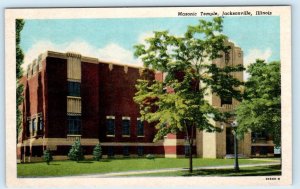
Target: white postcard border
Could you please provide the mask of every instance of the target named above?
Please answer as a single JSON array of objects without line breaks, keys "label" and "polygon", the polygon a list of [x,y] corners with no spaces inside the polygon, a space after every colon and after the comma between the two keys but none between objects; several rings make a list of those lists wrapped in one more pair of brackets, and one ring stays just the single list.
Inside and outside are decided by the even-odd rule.
[{"label": "white postcard border", "polygon": [[[245,186],[262,185],[266,186],[283,185],[290,185],[292,182],[292,114],[291,65],[291,6],[253,6],[249,7],[168,7],[146,8],[54,8],[32,9],[5,9],[5,73],[6,125],[6,180],[7,186],[19,187],[23,186],[32,187],[47,186],[51,187],[58,186],[74,186],[78,187],[83,186],[122,186],[135,187],[139,186],[156,187],[176,187],[181,186],[185,187],[194,186],[216,186],[234,185]],[[271,176],[267,178],[276,178],[276,180],[266,180],[266,176],[244,177],[171,177],[166,177],[160,178],[156,177],[122,178],[75,178],[70,177],[58,178],[17,178],[16,167],[16,139],[15,141],[16,131],[15,127],[16,119],[16,97],[15,93],[16,89],[15,57],[15,19],[19,18],[28,19],[55,19],[94,18],[131,18],[138,17],[142,18],[167,17],[177,17],[179,11],[186,12],[199,12],[200,10],[207,12],[215,11],[221,14],[224,11],[249,11],[255,14],[255,11],[271,11],[273,16],[280,16],[280,49],[282,81],[282,150],[282,176]]]}]

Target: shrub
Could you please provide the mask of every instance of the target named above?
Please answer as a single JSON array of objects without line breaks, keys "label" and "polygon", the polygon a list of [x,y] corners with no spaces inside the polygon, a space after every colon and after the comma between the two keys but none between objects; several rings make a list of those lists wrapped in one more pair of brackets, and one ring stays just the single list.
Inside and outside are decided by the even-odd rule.
[{"label": "shrub", "polygon": [[147,153],[146,158],[150,160],[154,160],[155,158],[156,157],[152,154],[148,154]]},{"label": "shrub", "polygon": [[85,160],[84,159],[83,149],[82,148],[79,140],[76,140],[72,146],[68,154],[69,159],[75,161]]},{"label": "shrub", "polygon": [[102,149],[100,143],[99,143],[94,147],[93,152],[94,160],[99,161],[102,157]]},{"label": "shrub", "polygon": [[45,150],[43,153],[43,158],[47,163],[48,166],[53,159],[52,155],[50,151],[51,150]]}]

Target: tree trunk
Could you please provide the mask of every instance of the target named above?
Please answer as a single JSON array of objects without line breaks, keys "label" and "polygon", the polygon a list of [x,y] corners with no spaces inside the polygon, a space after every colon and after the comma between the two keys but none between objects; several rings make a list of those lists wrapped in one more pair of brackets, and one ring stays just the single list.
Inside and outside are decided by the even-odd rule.
[{"label": "tree trunk", "polygon": [[192,158],[193,154],[193,149],[192,151],[193,144],[194,128],[195,127],[193,122],[193,125],[191,127],[191,132],[189,140],[189,172],[192,173],[193,171],[193,156]]},{"label": "tree trunk", "polygon": [[[194,124],[193,126],[188,126],[185,122],[186,135],[189,146],[189,172],[192,173],[193,171],[193,159],[192,155],[193,155],[192,151],[193,143],[193,128]],[[190,129],[190,133],[189,135],[189,131]]]},{"label": "tree trunk", "polygon": [[189,172],[192,173],[193,171],[193,162],[192,157],[193,159],[192,154],[192,139],[189,139]]}]

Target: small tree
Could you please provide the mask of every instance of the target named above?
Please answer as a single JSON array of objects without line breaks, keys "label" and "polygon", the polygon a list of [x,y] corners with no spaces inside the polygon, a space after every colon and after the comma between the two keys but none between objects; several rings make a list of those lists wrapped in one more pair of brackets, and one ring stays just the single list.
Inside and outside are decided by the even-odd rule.
[{"label": "small tree", "polygon": [[93,152],[94,160],[99,161],[102,157],[102,149],[100,143],[98,143],[94,148]]},{"label": "small tree", "polygon": [[79,161],[84,159],[84,156],[82,148],[79,140],[76,140],[72,146],[68,154],[69,159],[75,161]]},{"label": "small tree", "polygon": [[280,62],[273,62],[267,63],[263,60],[258,60],[254,63],[248,67],[247,71],[250,75],[249,79],[245,85],[245,90],[244,99],[242,103],[238,106],[236,110],[237,118],[238,124],[239,122],[238,132],[242,134],[249,131],[249,128],[253,132],[259,132],[266,131],[273,136],[273,140],[276,147],[280,147],[281,143],[281,87],[280,66]]},{"label": "small tree", "polygon": [[50,151],[51,150],[45,150],[44,153],[43,158],[46,162],[48,166],[53,159],[52,155]]}]

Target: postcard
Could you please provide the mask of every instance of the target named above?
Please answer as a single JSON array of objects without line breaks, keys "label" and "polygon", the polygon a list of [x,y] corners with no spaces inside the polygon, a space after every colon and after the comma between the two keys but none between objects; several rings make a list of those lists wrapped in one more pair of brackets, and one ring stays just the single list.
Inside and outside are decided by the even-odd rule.
[{"label": "postcard", "polygon": [[244,6],[220,7],[160,7],[104,8],[9,8],[5,10],[6,158],[6,182],[9,187],[35,187],[39,186],[60,187],[74,186],[78,187],[91,186],[163,187],[172,186],[197,187],[204,186],[276,186],[292,184],[291,35],[291,6]]}]

